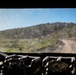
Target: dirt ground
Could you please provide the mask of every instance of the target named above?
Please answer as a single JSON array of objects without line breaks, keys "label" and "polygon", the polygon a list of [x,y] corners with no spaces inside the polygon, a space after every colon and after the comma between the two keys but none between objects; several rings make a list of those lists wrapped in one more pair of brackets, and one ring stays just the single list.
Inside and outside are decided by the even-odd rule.
[{"label": "dirt ground", "polygon": [[56,51],[55,49],[54,52],[61,53],[76,53],[76,41],[64,39],[60,39],[64,44],[64,45],[60,50],[59,47]]}]

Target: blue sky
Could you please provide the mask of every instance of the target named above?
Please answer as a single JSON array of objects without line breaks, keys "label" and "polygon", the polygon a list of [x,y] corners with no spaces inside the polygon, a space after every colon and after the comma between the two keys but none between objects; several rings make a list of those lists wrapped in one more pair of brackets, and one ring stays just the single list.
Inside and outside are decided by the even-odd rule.
[{"label": "blue sky", "polygon": [[7,9],[0,9],[0,30],[3,30],[15,28],[19,28],[31,26],[37,25],[42,23],[46,23],[50,22],[48,23],[57,22],[72,22],[76,23],[76,8],[26,8],[28,9],[24,8],[23,9],[21,8],[22,9],[18,8],[19,9],[13,8],[14,9],[10,8],[12,9],[5,8]]}]

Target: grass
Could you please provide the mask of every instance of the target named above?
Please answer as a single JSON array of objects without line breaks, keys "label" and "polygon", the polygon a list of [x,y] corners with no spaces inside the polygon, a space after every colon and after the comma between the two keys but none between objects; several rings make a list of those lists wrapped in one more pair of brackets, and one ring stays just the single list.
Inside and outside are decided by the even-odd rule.
[{"label": "grass", "polygon": [[[50,38],[42,37],[43,38],[38,39],[40,38],[30,39],[18,39],[18,40],[13,42],[13,40],[11,39],[4,39],[0,40],[0,47],[1,47],[5,48],[6,50],[6,52],[33,52],[37,50],[48,46],[53,47],[54,47],[54,46],[57,42],[58,41],[54,38]],[[15,38],[15,40],[16,40],[16,39]],[[8,49],[6,49],[6,48],[7,48]]]}]

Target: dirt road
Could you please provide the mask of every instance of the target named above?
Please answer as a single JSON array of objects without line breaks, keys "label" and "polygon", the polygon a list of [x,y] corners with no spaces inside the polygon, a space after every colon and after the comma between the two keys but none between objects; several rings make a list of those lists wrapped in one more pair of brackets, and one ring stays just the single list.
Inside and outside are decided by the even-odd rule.
[{"label": "dirt road", "polygon": [[48,52],[57,53],[76,53],[76,41],[64,39],[60,39],[60,42],[61,40],[64,44],[65,45],[60,45],[62,44],[58,45],[58,47],[54,50],[49,49],[51,48],[47,48],[36,51],[37,52],[41,53],[41,52],[45,53],[43,52],[48,53]]},{"label": "dirt road", "polygon": [[76,53],[76,41],[70,40],[60,40],[64,43],[64,47],[63,45],[62,49],[58,49],[53,52],[62,53]]}]

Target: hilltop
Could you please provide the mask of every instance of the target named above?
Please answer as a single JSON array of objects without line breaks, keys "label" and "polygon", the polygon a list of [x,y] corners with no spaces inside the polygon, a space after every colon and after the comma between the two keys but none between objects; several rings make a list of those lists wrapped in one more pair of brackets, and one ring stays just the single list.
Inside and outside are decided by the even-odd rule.
[{"label": "hilltop", "polygon": [[0,32],[0,38],[15,38],[22,39],[26,38],[30,39],[31,38],[38,38],[42,36],[53,35],[53,34],[56,35],[61,38],[66,37],[66,38],[69,37],[75,37],[76,35],[75,36],[76,32],[76,23],[69,23],[61,22],[63,23],[59,22],[54,22],[56,23],[50,23],[40,24],[35,26],[29,27],[20,28],[12,29],[1,31]]}]

